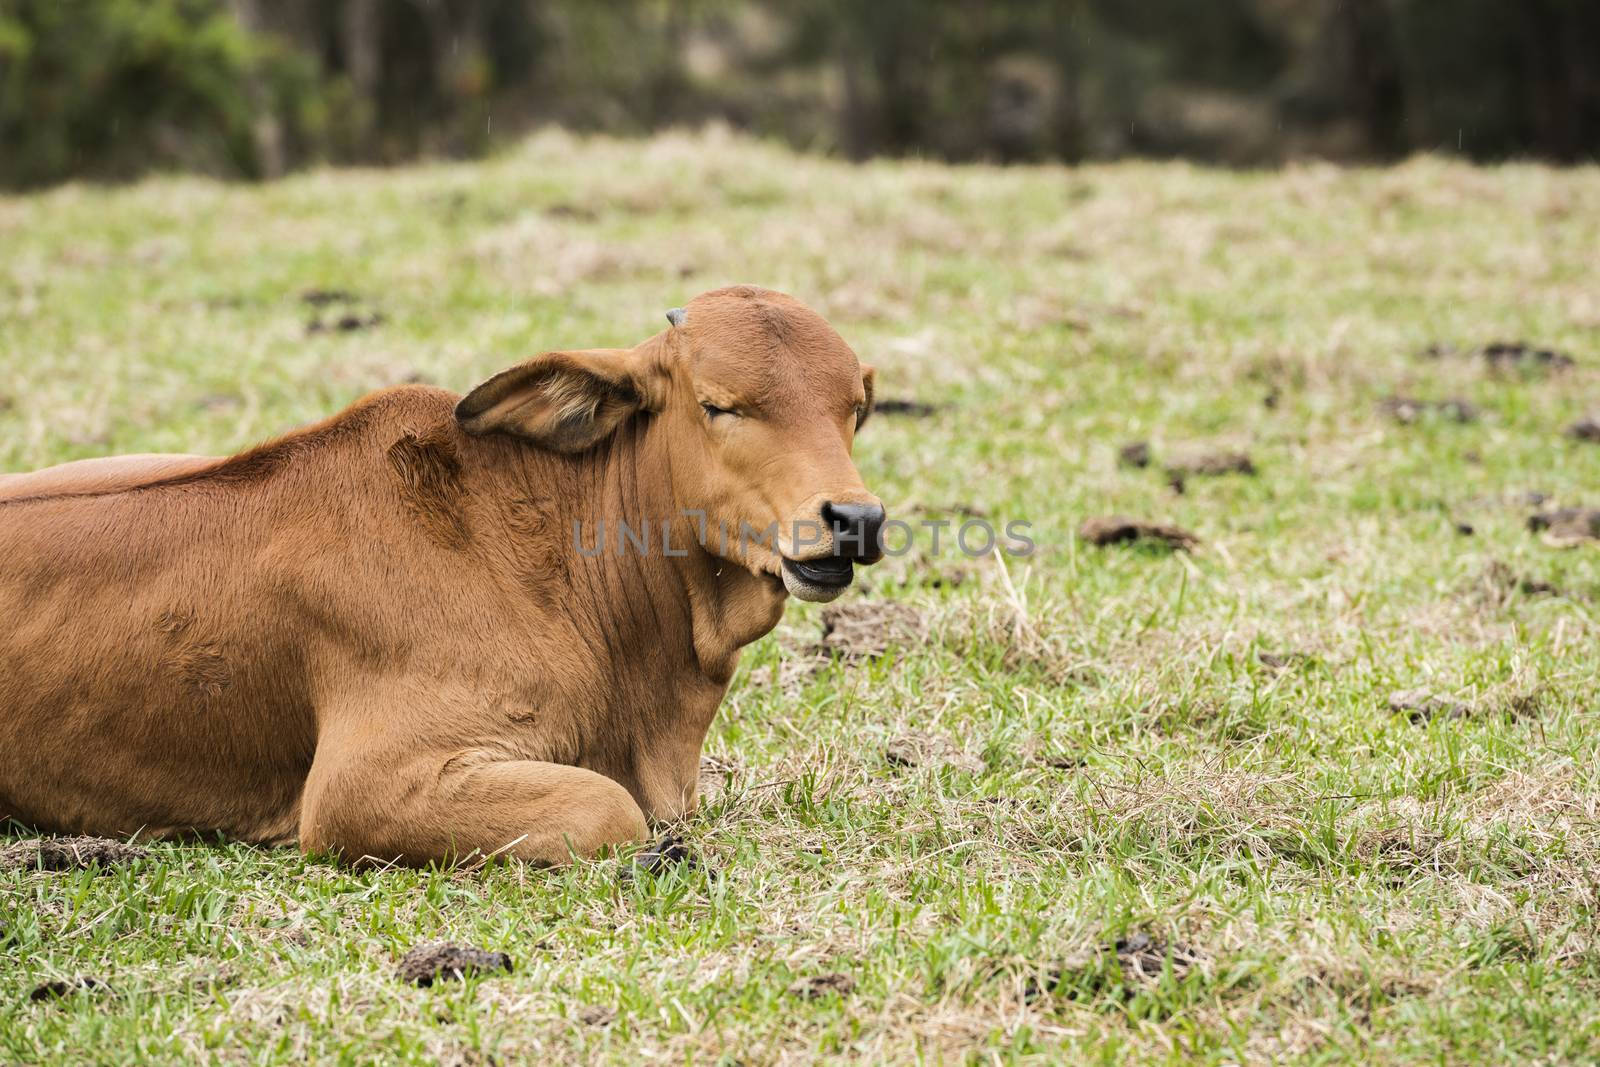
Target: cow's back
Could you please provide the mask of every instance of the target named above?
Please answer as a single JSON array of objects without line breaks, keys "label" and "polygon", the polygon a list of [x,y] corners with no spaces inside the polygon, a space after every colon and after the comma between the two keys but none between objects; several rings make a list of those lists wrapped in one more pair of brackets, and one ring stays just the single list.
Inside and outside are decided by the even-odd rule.
[{"label": "cow's back", "polygon": [[270,484],[211,481],[202,475],[223,461],[193,456],[140,456],[87,461],[0,480],[0,612],[8,622],[0,634],[0,813],[51,829],[165,833],[193,828],[218,829],[255,841],[293,838],[300,785],[315,746],[304,651],[282,625],[272,560],[281,555]]},{"label": "cow's back", "polygon": [[215,466],[221,461],[214,457],[185,454],[136,454],[80,460],[32,472],[0,474],[0,501],[46,496],[103,494],[129,489],[176,476],[191,475]]}]

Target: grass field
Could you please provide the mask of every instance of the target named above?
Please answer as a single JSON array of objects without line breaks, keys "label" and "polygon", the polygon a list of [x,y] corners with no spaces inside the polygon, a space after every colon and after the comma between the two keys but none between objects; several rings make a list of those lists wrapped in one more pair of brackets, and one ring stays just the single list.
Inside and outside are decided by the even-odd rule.
[{"label": "grass field", "polygon": [[[750,649],[707,745],[706,804],[680,831],[714,868],[620,881],[616,859],[556,870],[362,871],[242,844],[153,844],[150,859],[109,873],[0,870],[0,1062],[808,1062],[812,1061],[1591,1062],[1600,1057],[1600,738],[1600,547],[1557,548],[1526,528],[1533,503],[1600,505],[1600,445],[1564,437],[1563,428],[1600,405],[1600,171],[1416,161],[1393,170],[1230,173],[1173,165],[1003,169],[829,162],[712,134],[627,143],[545,135],[487,163],[316,173],[257,188],[181,178],[0,199],[0,470],[133,450],[226,452],[333,411],[371,389],[416,377],[458,390],[543,348],[632,343],[664,326],[663,311],[703,289],[748,280],[792,292],[825,313],[879,375],[879,396],[941,405],[930,414],[876,416],[857,443],[865,479],[902,519],[1028,520],[1040,551],[1025,561],[908,554],[867,573],[847,602],[904,605],[885,654],[816,653],[822,611],[795,603],[777,632]],[[515,972],[416,989],[394,977],[404,951],[440,937],[508,952]],[[1201,539],[1193,552],[1079,541],[1082,519],[1114,513],[1179,524]],[[1247,451],[1256,472],[1188,476],[1177,492],[1164,468],[1203,448]],[[1493,366],[1476,345],[1520,339],[1569,353],[1577,363]],[[1474,420],[1387,408],[1395,398],[1470,402]],[[88,976],[110,987],[34,1001],[40,983]],[[1149,442],[1148,468],[1117,461],[1131,441]],[[890,759],[922,734],[921,757]],[[355,297],[314,307],[318,289]]]}]

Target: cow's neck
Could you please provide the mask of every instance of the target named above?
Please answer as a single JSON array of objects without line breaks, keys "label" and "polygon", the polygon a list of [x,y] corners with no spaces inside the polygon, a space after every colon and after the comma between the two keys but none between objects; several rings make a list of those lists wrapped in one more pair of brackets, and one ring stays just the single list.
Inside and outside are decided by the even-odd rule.
[{"label": "cow's neck", "polygon": [[[692,809],[697,788],[700,750],[743,647],[772,629],[781,614],[784,596],[780,586],[710,554],[700,543],[698,522],[681,513],[674,499],[668,455],[654,419],[634,419],[615,433],[610,443],[574,459],[565,473],[576,480],[559,492],[568,513],[563,536],[571,538],[577,521],[584,552],[573,546],[568,591],[574,618],[595,654],[608,694],[575,761],[617,780],[630,790],[650,819],[671,821]],[[637,535],[648,526],[648,548],[642,551],[631,543],[616,551],[622,521]],[[606,526],[604,551],[592,556],[602,523]],[[669,532],[665,545],[661,539],[663,520]]]},{"label": "cow's neck", "polygon": [[[674,497],[670,457],[661,421],[647,416],[631,420],[586,459],[596,483],[593,491],[577,495],[587,503],[589,529],[598,534],[600,521],[606,522],[606,555],[619,581],[637,583],[626,592],[651,601],[653,618],[687,607],[690,626],[686,647],[698,672],[720,689],[732,676],[741,648],[769,632],[779,621],[786,596],[780,584],[721,558],[707,549],[717,543],[718,530],[705,531],[696,516],[684,514]],[[623,521],[636,536],[648,526],[648,544],[642,553],[632,541],[617,551]],[[662,539],[663,523],[669,535]]]}]

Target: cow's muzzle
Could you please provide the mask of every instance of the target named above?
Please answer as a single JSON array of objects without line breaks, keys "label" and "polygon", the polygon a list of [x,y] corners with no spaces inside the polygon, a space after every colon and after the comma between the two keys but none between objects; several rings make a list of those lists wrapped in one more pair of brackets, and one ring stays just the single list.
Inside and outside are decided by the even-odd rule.
[{"label": "cow's muzzle", "polygon": [[799,599],[811,601],[828,601],[836,598],[853,582],[853,565],[874,563],[882,557],[880,539],[886,513],[880,504],[836,503],[829,501],[821,505],[821,514],[831,533],[832,551],[830,555],[802,560],[786,557],[782,560],[782,579],[788,591]]},{"label": "cow's muzzle", "polygon": [[827,501],[821,505],[821,516],[830,529],[835,557],[865,564],[875,563],[882,557],[881,536],[886,514],[881,504],[839,503]]}]

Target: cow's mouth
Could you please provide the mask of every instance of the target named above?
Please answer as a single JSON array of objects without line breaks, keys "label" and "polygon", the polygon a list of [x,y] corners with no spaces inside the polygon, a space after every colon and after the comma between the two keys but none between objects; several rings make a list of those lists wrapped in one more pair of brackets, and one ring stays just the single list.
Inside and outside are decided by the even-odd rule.
[{"label": "cow's mouth", "polygon": [[851,584],[853,577],[852,561],[844,557],[826,557],[818,559],[802,561],[784,557],[783,564],[785,570],[795,573],[804,580],[813,584],[843,588]]},{"label": "cow's mouth", "polygon": [[782,562],[784,584],[789,592],[800,599],[818,601],[832,600],[851,584],[853,577],[852,561],[845,557],[827,557],[803,561],[785,557]]}]

